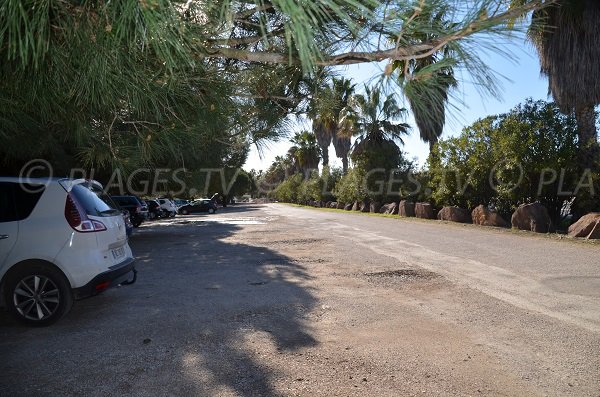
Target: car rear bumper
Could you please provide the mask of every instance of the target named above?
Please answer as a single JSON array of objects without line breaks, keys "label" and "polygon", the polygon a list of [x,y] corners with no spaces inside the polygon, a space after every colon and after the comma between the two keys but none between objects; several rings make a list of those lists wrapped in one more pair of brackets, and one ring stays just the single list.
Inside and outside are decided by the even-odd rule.
[{"label": "car rear bumper", "polygon": [[88,283],[81,287],[73,289],[74,298],[78,300],[93,296],[99,294],[107,289],[127,281],[132,276],[130,273],[134,272],[135,268],[135,258],[128,258],[120,263],[109,268],[110,270],[102,273],[95,277]]}]

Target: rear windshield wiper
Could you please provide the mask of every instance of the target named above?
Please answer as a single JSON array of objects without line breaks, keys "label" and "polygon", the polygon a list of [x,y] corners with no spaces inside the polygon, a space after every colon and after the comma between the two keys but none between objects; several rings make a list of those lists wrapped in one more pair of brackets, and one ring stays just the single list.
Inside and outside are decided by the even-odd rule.
[{"label": "rear windshield wiper", "polygon": [[102,215],[119,214],[122,212],[120,210],[116,209],[110,209],[102,211],[98,212]]}]

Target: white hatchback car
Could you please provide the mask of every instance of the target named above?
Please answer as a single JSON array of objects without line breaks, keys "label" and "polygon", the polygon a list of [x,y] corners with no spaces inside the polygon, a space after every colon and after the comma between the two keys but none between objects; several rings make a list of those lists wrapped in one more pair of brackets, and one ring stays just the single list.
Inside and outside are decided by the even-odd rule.
[{"label": "white hatchback car", "polygon": [[174,202],[169,199],[163,198],[157,198],[156,201],[158,201],[162,210],[165,212],[167,217],[172,217],[176,216],[177,212],[177,207],[174,203]]},{"label": "white hatchback car", "polygon": [[63,179],[26,179],[0,177],[0,289],[4,304],[12,315],[28,325],[48,325],[58,320],[70,310],[73,301],[97,294],[114,285],[132,283],[136,275],[134,259],[128,243],[124,221],[121,211],[112,206],[112,201],[103,191],[101,185],[94,181]]}]

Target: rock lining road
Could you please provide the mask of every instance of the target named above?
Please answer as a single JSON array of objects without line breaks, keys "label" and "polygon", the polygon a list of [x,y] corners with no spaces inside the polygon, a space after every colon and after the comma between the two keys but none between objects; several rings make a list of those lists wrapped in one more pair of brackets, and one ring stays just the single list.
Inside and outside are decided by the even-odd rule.
[{"label": "rock lining road", "polygon": [[600,396],[600,247],[503,230],[299,208],[280,204],[233,207],[215,215],[179,217],[142,226],[130,241],[138,260],[139,278],[135,285],[113,289],[99,296],[76,303],[72,312],[55,326],[41,329],[24,328],[0,312],[0,395],[172,396],[348,396]]}]

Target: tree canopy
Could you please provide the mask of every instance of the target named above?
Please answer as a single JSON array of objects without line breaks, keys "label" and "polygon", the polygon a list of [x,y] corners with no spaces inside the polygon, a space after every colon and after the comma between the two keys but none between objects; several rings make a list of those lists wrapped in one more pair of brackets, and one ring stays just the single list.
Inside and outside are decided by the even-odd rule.
[{"label": "tree canopy", "polygon": [[[291,115],[305,112],[319,67],[388,60],[424,59],[450,45],[457,62],[474,71],[479,80],[491,82],[480,61],[472,55],[478,33],[503,34],[511,30],[507,21],[550,2],[533,0],[511,7],[496,0],[420,0],[392,3],[376,0],[327,0],[298,2],[294,0],[218,1],[186,0],[109,1],[7,0],[0,7],[0,127],[2,168],[15,173],[26,160],[38,157],[49,159],[59,170],[79,166],[110,171],[116,168],[127,172],[140,167],[164,167],[241,166],[249,145],[288,134]],[[452,25],[431,25],[417,15],[444,8]]]}]

